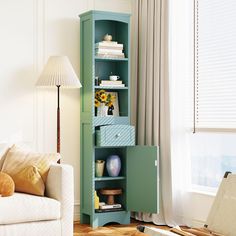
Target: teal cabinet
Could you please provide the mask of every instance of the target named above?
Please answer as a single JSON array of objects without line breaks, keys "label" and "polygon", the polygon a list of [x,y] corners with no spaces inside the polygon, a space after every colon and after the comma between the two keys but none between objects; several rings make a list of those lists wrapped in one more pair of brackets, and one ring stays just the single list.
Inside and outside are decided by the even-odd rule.
[{"label": "teal cabinet", "polygon": [[[94,227],[100,226],[110,222],[116,222],[122,224],[126,224],[130,223],[130,211],[159,212],[158,195],[159,183],[158,179],[159,173],[158,147],[135,146],[135,130],[130,124],[130,15],[128,14],[97,11],[90,11],[80,15],[80,52],[81,56],[80,73],[80,79],[82,84],[81,95],[81,135],[80,176],[80,219],[81,223],[87,223]],[[99,197],[100,202],[106,202],[107,196],[100,194],[99,189],[122,189],[122,194],[115,196],[115,203],[122,205],[121,209],[107,212],[95,210],[94,201],[94,194],[96,190]],[[105,167],[103,177],[95,177],[95,163],[98,159],[106,161],[110,155],[119,155],[121,162],[121,170],[118,176],[110,177]],[[114,113],[106,116],[100,116],[94,104],[96,94],[102,90],[105,90],[107,94],[115,94],[117,98],[117,103],[114,102]],[[112,35],[112,41],[117,43],[111,54],[98,45],[106,34]],[[109,78],[111,74],[120,76],[120,81],[122,81],[122,85],[116,86],[110,83]],[[100,82],[98,84],[97,76]]]}]

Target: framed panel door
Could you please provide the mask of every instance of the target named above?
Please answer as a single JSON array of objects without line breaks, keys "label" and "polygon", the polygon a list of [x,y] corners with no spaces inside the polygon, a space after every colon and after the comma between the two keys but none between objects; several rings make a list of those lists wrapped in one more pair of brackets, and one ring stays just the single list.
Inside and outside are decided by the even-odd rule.
[{"label": "framed panel door", "polygon": [[159,172],[158,164],[159,162],[158,148],[154,146],[133,146],[131,147],[127,147],[127,157],[126,155],[127,167],[127,209],[131,211],[143,212],[156,213],[159,211]]}]

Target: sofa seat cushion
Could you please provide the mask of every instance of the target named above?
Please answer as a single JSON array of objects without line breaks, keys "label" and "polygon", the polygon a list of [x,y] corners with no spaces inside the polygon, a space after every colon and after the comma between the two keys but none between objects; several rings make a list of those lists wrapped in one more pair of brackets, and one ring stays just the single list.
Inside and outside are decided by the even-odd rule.
[{"label": "sofa seat cushion", "polygon": [[22,193],[15,193],[9,197],[0,197],[0,225],[5,224],[10,224],[28,222],[32,222],[46,220],[51,220],[60,219],[60,202],[54,199]]}]

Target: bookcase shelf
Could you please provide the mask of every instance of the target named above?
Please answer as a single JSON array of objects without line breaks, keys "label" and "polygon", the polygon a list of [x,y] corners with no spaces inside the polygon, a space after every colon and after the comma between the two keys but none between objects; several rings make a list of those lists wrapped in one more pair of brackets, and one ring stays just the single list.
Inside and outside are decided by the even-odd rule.
[{"label": "bookcase shelf", "polygon": [[93,87],[97,90],[107,89],[105,90],[128,90],[128,87],[120,87],[116,86],[118,87],[112,86],[95,86]]},{"label": "bookcase shelf", "polygon": [[[131,126],[130,117],[131,113],[130,104],[130,14],[98,11],[90,11],[80,15],[80,28],[81,32],[80,47],[81,58],[80,61],[80,77],[82,85],[81,92],[81,124],[80,128],[81,132],[80,177],[80,223],[90,224],[93,227],[101,226],[110,222],[116,222],[122,224],[130,224],[130,211],[152,212],[154,213],[158,212],[158,192],[157,190],[159,181],[157,179],[158,169],[155,163],[158,157],[157,147],[152,147],[132,146],[134,142],[129,143],[129,140],[135,140],[134,132],[127,132],[135,129]],[[107,202],[107,197],[102,193],[101,189],[122,189],[122,194],[115,196],[115,203],[121,204],[123,211],[105,212],[95,212],[95,190],[101,202]],[[125,58],[105,58],[96,56],[97,51],[96,44],[102,42],[105,34],[112,34],[112,41],[118,42],[120,48],[123,48],[120,54],[124,53]],[[103,89],[104,91],[119,99],[114,99],[113,104],[114,108],[112,115],[101,117],[94,105],[96,92]],[[121,168],[118,177],[110,177],[105,165],[103,177],[96,177],[95,174],[96,161],[101,160],[107,162],[108,158],[113,155],[119,156],[121,164]],[[119,87],[109,86],[107,82],[102,82],[105,86],[97,86],[98,79],[102,81],[109,80],[109,75],[116,75],[120,77],[119,79],[126,87]],[[111,142],[99,142],[107,139]],[[104,137],[104,127],[106,131]],[[100,146],[96,146],[97,141]]]},{"label": "bookcase shelf", "polygon": [[[119,146],[106,146],[107,149],[109,149],[109,148],[114,150],[116,148],[124,148],[128,145],[123,146],[123,145]],[[94,146],[95,149],[105,148],[103,146]]]},{"label": "bookcase shelf", "polygon": [[102,117],[94,116],[93,119],[93,125],[96,126],[106,125],[125,124],[129,124],[129,117],[127,116],[122,116],[116,117],[112,116],[106,117]]}]

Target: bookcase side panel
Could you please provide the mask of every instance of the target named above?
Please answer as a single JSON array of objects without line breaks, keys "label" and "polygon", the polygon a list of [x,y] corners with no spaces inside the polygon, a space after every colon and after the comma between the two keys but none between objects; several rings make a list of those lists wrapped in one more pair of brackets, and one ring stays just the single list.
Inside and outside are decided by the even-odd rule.
[{"label": "bookcase side panel", "polygon": [[93,87],[92,83],[93,73],[93,62],[92,64],[93,54],[92,42],[93,34],[93,22],[92,18],[88,16],[85,16],[80,19],[80,59],[81,57],[80,66],[80,78],[82,86],[81,93],[81,144],[80,167],[80,187],[81,185],[80,194],[80,219],[81,223],[89,223],[93,217],[93,164],[93,158],[94,154],[93,147],[94,143],[93,138],[93,128],[92,124],[93,106],[93,99],[92,92]]},{"label": "bookcase side panel", "polygon": [[92,97],[93,89],[93,85],[92,83],[94,74],[93,55],[93,22],[91,18],[87,19],[84,19],[86,20],[81,19],[81,30],[80,28],[81,35],[80,58],[81,58],[80,65],[80,78],[82,86],[81,91],[81,112],[84,113],[91,113],[93,106],[93,95]]}]

